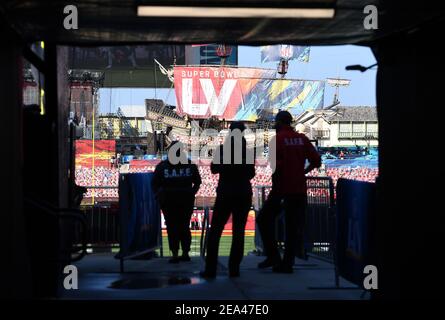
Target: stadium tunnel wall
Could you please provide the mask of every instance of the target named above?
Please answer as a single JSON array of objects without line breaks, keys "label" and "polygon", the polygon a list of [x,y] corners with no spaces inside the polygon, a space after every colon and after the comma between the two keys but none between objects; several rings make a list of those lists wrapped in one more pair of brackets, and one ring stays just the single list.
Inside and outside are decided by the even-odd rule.
[{"label": "stadium tunnel wall", "polygon": [[[445,67],[441,46],[444,28],[443,21],[427,22],[410,32],[401,32],[378,42],[372,48],[378,62],[377,83],[377,100],[379,127],[379,176],[377,180],[378,211],[377,216],[377,251],[376,260],[379,272],[379,289],[374,292],[373,297],[378,299],[419,298],[425,299],[438,298],[443,282],[441,267],[437,257],[442,255],[440,246],[443,240],[443,194],[444,168],[439,159],[437,137],[443,136],[444,130],[438,122],[445,118],[445,109],[442,104],[443,81],[438,81],[445,73]],[[396,24],[399,16],[397,7],[394,3],[380,22],[383,29],[389,24]],[[436,125],[422,126],[423,118],[432,117],[438,121]]]},{"label": "stadium tunnel wall", "polygon": [[31,286],[31,270],[26,241],[25,220],[23,206],[22,163],[23,159],[22,138],[22,125],[21,90],[20,81],[21,69],[20,58],[22,50],[22,46],[11,30],[0,19],[0,35],[3,42],[9,44],[0,50],[0,100],[2,104],[2,113],[3,123],[0,127],[2,142],[2,154],[0,158],[2,185],[0,196],[1,205],[0,242],[2,246],[2,263],[0,263],[0,274],[2,275],[0,297],[5,298],[28,298],[32,297]]},{"label": "stadium tunnel wall", "polygon": [[6,298],[39,298],[56,296],[63,265],[60,261],[69,261],[68,252],[63,257],[60,253],[71,240],[67,237],[70,225],[55,218],[46,210],[41,210],[29,204],[25,199],[32,199],[54,208],[69,208],[69,145],[68,141],[69,129],[67,123],[69,95],[67,73],[67,47],[59,47],[52,43],[46,43],[43,67],[45,79],[45,115],[26,113],[22,105],[22,83],[24,43],[8,25],[0,20],[0,34],[7,45],[0,50],[0,94],[4,122],[1,128],[4,154],[1,158],[3,187],[1,192],[2,220],[0,231],[0,239],[4,256],[0,265],[2,277],[0,296]]},{"label": "stadium tunnel wall", "polygon": [[[437,139],[443,132],[441,125],[429,127],[428,136],[416,131],[421,116],[427,112],[436,119],[445,119],[445,110],[439,100],[443,84],[435,79],[428,81],[432,74],[439,78],[445,73],[440,40],[443,36],[443,21],[419,27],[411,33],[401,33],[371,45],[379,64],[377,79],[377,99],[379,124],[379,161],[377,234],[378,244],[377,265],[379,269],[379,289],[373,294],[373,298],[437,298],[443,284],[442,268],[436,257],[441,254],[441,242],[443,238],[441,203],[443,188],[435,187],[437,181],[441,183],[444,176],[444,168],[431,152],[437,149]],[[0,100],[3,104],[4,121],[0,130],[4,138],[2,148],[8,151],[8,156],[1,157],[2,172],[4,187],[1,192],[2,218],[0,237],[5,258],[0,265],[2,277],[1,296],[11,298],[41,297],[47,294],[54,294],[53,285],[59,271],[54,267],[47,276],[51,283],[49,290],[31,291],[36,285],[37,273],[31,272],[41,261],[30,261],[31,254],[26,243],[30,235],[25,228],[26,223],[23,201],[24,192],[22,181],[36,177],[24,177],[24,165],[23,116],[21,104],[20,66],[18,62],[22,51],[22,45],[12,30],[2,25],[0,31],[3,41],[9,45],[0,50]],[[53,203],[63,206],[66,199],[64,181],[61,177],[63,156],[59,157],[62,140],[55,139],[51,124],[57,122],[60,130],[66,123],[66,118],[60,123],[63,114],[57,106],[57,91],[50,92],[56,88],[57,78],[54,69],[47,78],[48,94],[53,96],[47,102],[49,121],[43,134],[53,138],[47,144],[39,147],[49,150],[51,159],[54,155],[57,166],[51,167],[53,163],[49,161],[41,170],[48,173],[44,191]],[[385,18],[381,18],[382,27],[398,17],[397,8],[389,8]],[[41,224],[38,232],[55,234],[54,226]],[[52,66],[56,66],[55,46],[48,45],[50,53],[46,58],[53,59]],[[412,150],[413,146],[419,149],[408,158],[401,158],[408,150]],[[428,167],[433,165],[436,171],[432,174]]]}]

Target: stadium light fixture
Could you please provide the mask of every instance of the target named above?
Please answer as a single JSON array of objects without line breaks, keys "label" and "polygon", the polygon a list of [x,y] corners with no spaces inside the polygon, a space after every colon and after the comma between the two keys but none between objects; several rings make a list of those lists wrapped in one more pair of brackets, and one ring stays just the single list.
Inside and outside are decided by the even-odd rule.
[{"label": "stadium light fixture", "polygon": [[335,11],[333,8],[291,8],[285,7],[281,8],[273,7],[241,7],[191,6],[179,6],[145,5],[137,6],[137,15],[141,17],[199,18],[283,18],[330,19],[334,17]]},{"label": "stadium light fixture", "polygon": [[376,66],[377,66],[377,63],[376,63],[366,67],[365,67],[361,65],[350,65],[345,67],[345,69],[349,71],[354,70],[354,71],[356,70],[361,72],[365,72],[370,69],[371,69]]},{"label": "stadium light fixture", "polygon": [[335,91],[333,103],[334,105],[339,103],[339,87],[347,87],[349,86],[351,81],[350,79],[332,78],[326,78],[327,82],[330,86],[335,87]]}]

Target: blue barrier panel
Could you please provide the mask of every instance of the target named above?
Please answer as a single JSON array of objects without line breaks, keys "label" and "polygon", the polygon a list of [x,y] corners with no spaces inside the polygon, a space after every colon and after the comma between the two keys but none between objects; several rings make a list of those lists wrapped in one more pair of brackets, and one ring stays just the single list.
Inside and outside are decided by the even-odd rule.
[{"label": "blue barrier panel", "polygon": [[364,182],[344,179],[339,179],[337,183],[337,229],[336,258],[339,275],[351,282],[359,286],[363,286],[364,273],[363,273],[365,265],[372,264],[372,237],[375,232],[374,227],[376,200],[376,192],[375,183]]},{"label": "blue barrier panel", "polygon": [[121,232],[120,233],[120,251],[116,257],[121,259],[125,258],[129,258],[144,254],[157,248],[161,245],[161,218],[159,205],[154,196],[151,185],[153,173],[130,173],[128,174],[121,174],[119,178],[119,196]]},{"label": "blue barrier panel", "polygon": [[152,160],[156,159],[156,155],[150,154],[146,155],[144,155],[143,158],[143,160]]},{"label": "blue barrier panel", "polygon": [[134,157],[133,155],[124,155],[122,158],[122,159],[124,163],[128,163],[135,158]]},{"label": "blue barrier panel", "polygon": [[377,157],[373,156],[367,156],[363,157],[359,157],[352,159],[324,159],[323,162],[328,168],[352,168],[359,167],[372,168],[377,169],[378,167],[378,161]]}]

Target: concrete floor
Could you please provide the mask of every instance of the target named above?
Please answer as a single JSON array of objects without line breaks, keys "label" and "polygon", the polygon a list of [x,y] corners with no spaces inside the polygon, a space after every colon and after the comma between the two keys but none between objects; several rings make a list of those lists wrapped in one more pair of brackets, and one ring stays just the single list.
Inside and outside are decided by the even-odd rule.
[{"label": "concrete floor", "polygon": [[[227,276],[227,257],[220,257],[220,268],[216,279],[208,281],[200,278],[198,274],[203,268],[202,260],[198,257],[193,257],[191,262],[183,262],[179,264],[168,264],[166,258],[156,258],[149,260],[126,260],[125,265],[125,273],[119,273],[119,260],[114,259],[113,254],[93,254],[87,256],[76,264],[79,275],[78,290],[61,290],[61,299],[138,299],[181,300],[244,300],[256,299],[297,300],[301,299],[308,300],[360,300],[363,290],[340,288],[334,289],[334,271],[332,265],[312,258],[307,261],[296,261],[293,274],[275,274],[269,270],[260,270],[256,268],[257,263],[264,258],[253,255],[245,256],[241,266],[241,277],[234,279]],[[340,287],[354,287],[342,278],[340,282]]]}]

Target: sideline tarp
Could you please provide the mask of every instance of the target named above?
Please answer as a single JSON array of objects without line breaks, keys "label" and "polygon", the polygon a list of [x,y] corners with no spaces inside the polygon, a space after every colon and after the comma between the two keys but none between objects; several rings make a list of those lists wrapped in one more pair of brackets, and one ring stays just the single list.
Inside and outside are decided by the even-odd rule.
[{"label": "sideline tarp", "polygon": [[376,198],[376,189],[373,183],[343,179],[339,179],[337,185],[337,241],[336,245],[337,263],[339,275],[351,282],[362,287],[364,276],[364,269],[366,265],[371,264],[372,258],[372,237],[375,230],[374,226]]},{"label": "sideline tarp", "polygon": [[127,174],[121,174],[119,178],[119,194],[120,216],[120,250],[116,258],[129,258],[144,254],[157,248],[161,245],[160,238],[161,222],[160,209],[152,190],[151,182],[153,177],[153,173],[131,173]]}]

